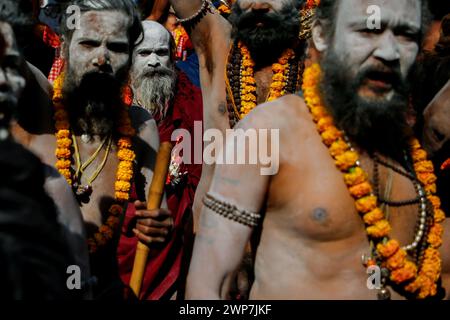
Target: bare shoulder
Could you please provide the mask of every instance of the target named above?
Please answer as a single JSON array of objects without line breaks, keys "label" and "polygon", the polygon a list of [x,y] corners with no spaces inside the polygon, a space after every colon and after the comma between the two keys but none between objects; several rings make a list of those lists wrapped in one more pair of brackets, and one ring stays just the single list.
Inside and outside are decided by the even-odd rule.
[{"label": "bare shoulder", "polygon": [[290,130],[300,128],[302,123],[311,123],[312,120],[307,107],[303,99],[297,95],[287,95],[271,102],[260,105],[256,108],[246,117],[239,123],[241,127],[257,128],[278,129]]}]

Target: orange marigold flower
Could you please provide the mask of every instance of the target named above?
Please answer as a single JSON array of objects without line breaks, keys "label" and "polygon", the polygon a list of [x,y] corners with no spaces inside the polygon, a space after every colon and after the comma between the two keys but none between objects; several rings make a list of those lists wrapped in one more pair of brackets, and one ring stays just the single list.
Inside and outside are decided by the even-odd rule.
[{"label": "orange marigold flower", "polygon": [[429,197],[428,195],[428,199],[431,203],[433,207],[433,208],[438,209],[441,207],[441,202],[440,198],[434,195],[430,195]]},{"label": "orange marigold flower", "polygon": [[385,216],[382,210],[378,208],[375,208],[375,209],[364,215],[363,218],[364,222],[368,225],[373,225],[379,221],[384,219],[385,217]]},{"label": "orange marigold flower", "polygon": [[282,73],[278,73],[274,75],[273,74],[272,81],[283,82],[287,79],[286,78]]},{"label": "orange marigold flower", "polygon": [[119,164],[119,170],[122,171],[132,171],[133,169],[133,162],[129,161],[121,161]]},{"label": "orange marigold flower", "polygon": [[57,148],[70,148],[72,144],[72,140],[68,138],[60,138],[62,139],[57,139]]},{"label": "orange marigold flower", "polygon": [[435,194],[437,191],[437,187],[435,183],[427,185],[424,186],[426,191],[427,192],[433,194]]},{"label": "orange marigold flower", "polygon": [[67,112],[63,109],[55,111],[54,118],[57,121],[68,121],[68,116]]},{"label": "orange marigold flower", "polygon": [[270,89],[273,90],[282,90],[284,87],[285,86],[283,82],[275,81],[277,82],[272,82],[270,86]]},{"label": "orange marigold flower", "polygon": [[387,236],[391,230],[391,226],[387,220],[381,220],[376,223],[372,226],[367,227],[367,233],[370,237],[377,238],[382,238]]},{"label": "orange marigold flower", "polygon": [[417,176],[420,181],[425,185],[430,185],[436,182],[437,180],[436,176],[432,173],[418,173]]},{"label": "orange marigold flower", "polygon": [[330,146],[333,142],[337,141],[337,139],[342,137],[342,133],[335,127],[331,127],[327,129],[321,134],[321,138],[322,137],[324,143],[328,146]]},{"label": "orange marigold flower", "polygon": [[428,158],[426,151],[422,149],[412,150],[412,157],[416,163],[418,161],[423,161],[427,160],[427,156]]},{"label": "orange marigold flower", "polygon": [[317,129],[318,127],[319,132],[323,132],[329,128],[334,125],[334,122],[332,117],[331,116],[327,116],[318,120],[317,125]]},{"label": "orange marigold flower", "polygon": [[338,139],[338,140],[332,143],[329,149],[332,157],[336,157],[343,154],[345,152],[349,150],[349,146],[348,145],[344,140],[340,139]]},{"label": "orange marigold flower", "polygon": [[69,149],[65,148],[57,148],[55,152],[55,154],[58,159],[65,158],[69,158],[71,155],[71,151]]},{"label": "orange marigold flower", "polygon": [[132,147],[132,143],[130,138],[126,137],[128,138],[121,138],[119,139],[117,144],[119,148],[126,148],[130,149]]},{"label": "orange marigold flower", "polygon": [[434,167],[432,162],[430,161],[421,161],[419,162],[414,164],[415,171],[418,173],[430,173],[434,172]]},{"label": "orange marigold flower", "polygon": [[349,188],[350,194],[357,199],[368,195],[372,192],[372,187],[369,182],[364,182],[362,183],[357,185]]},{"label": "orange marigold flower", "polygon": [[328,115],[328,114],[325,108],[320,106],[316,106],[318,107],[311,108],[311,113],[313,117],[314,121],[316,121],[316,122],[320,119]]},{"label": "orange marigold flower", "polygon": [[431,228],[427,240],[429,244],[435,248],[441,246],[442,242],[442,237],[444,229],[443,228],[441,224],[437,223],[435,223]]},{"label": "orange marigold flower", "polygon": [[350,187],[364,182],[368,179],[366,174],[360,167],[356,167],[351,169],[350,168],[350,172],[346,174],[344,174],[344,180],[346,184],[346,185]]},{"label": "orange marigold flower", "polygon": [[135,153],[131,150],[127,149],[121,149],[117,152],[117,156],[120,161],[134,161],[135,157]]},{"label": "orange marigold flower", "polygon": [[391,257],[387,259],[386,264],[387,268],[390,270],[395,270],[401,268],[405,265],[407,254],[405,250],[401,249],[399,250],[397,250]]},{"label": "orange marigold flower", "polygon": [[277,63],[274,63],[272,67],[272,71],[275,73],[280,73],[285,72],[285,71],[287,67],[281,64]]},{"label": "orange marigold flower", "polygon": [[420,143],[418,139],[414,138],[412,140],[411,138],[410,145],[412,151],[417,150],[422,149]]},{"label": "orange marigold flower", "polygon": [[390,239],[386,244],[383,244],[381,243],[377,245],[377,250],[380,255],[385,258],[389,258],[395,254],[400,248],[400,245],[398,241],[394,239]]},{"label": "orange marigold flower", "polygon": [[410,261],[406,261],[403,267],[400,268],[396,270],[392,270],[390,278],[394,283],[400,284],[406,281],[413,279],[417,276],[417,267],[414,263]]},{"label": "orange marigold flower", "polygon": [[336,159],[335,163],[338,168],[343,171],[345,171],[355,166],[357,161],[358,161],[358,155],[356,152],[352,151],[347,151],[341,155],[337,156]]},{"label": "orange marigold flower", "polygon": [[369,196],[362,198],[355,201],[356,209],[361,213],[366,213],[371,212],[371,211],[376,209],[377,207],[377,197],[375,196]]},{"label": "orange marigold flower", "polygon": [[445,212],[440,209],[434,209],[434,221],[437,223],[441,223],[445,221],[446,217]]},{"label": "orange marigold flower", "polygon": [[409,284],[405,287],[405,289],[407,292],[414,293],[418,290],[424,285],[425,281],[427,278],[424,276],[419,274],[414,281]]},{"label": "orange marigold flower", "polygon": [[417,297],[419,298],[417,299],[424,299],[430,296],[432,296],[436,295],[437,291],[436,288],[436,284],[430,279],[426,277],[425,276],[423,283],[423,284],[420,289],[420,291]]},{"label": "orange marigold flower", "polygon": [[71,167],[71,161],[69,160],[58,160],[55,165],[55,167],[59,170],[63,169],[67,169]]},{"label": "orange marigold flower", "polygon": [[69,138],[70,136],[70,131],[68,130],[60,130],[56,133],[56,137],[59,141],[59,139]]}]

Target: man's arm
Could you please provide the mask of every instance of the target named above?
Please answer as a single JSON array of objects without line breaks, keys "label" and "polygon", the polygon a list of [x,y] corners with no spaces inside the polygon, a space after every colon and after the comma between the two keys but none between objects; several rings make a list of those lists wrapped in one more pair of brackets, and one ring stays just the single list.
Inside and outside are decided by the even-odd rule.
[{"label": "man's arm", "polygon": [[[187,283],[187,299],[225,299],[229,291],[231,282],[235,272],[239,267],[244,255],[246,246],[253,230],[249,227],[226,218],[203,205],[198,231],[195,242]],[[259,213],[263,207],[270,177],[261,175],[261,165],[229,165],[217,165],[209,193],[213,197],[222,202],[236,206],[238,210]],[[248,149],[248,142],[244,148],[238,145],[237,150],[248,153],[257,151]],[[238,128],[252,128],[246,124],[250,118],[246,118],[239,124]],[[233,148],[234,143],[227,142],[226,150]]]},{"label": "man's arm", "polygon": [[[162,243],[166,241],[170,235],[174,222],[171,212],[167,210],[167,203],[164,196],[160,210],[147,210],[147,203],[139,201],[135,202],[137,220],[136,227],[133,231],[137,238],[142,242],[149,245],[152,243]],[[141,165],[140,172],[143,178],[145,197],[148,195],[151,182],[153,178],[153,171],[155,167],[156,156],[159,149],[159,134],[156,122],[153,120],[146,120],[140,127],[137,144],[141,154],[140,165]],[[141,119],[146,116],[141,109],[138,113],[141,115]]]},{"label": "man's arm", "polygon": [[[200,68],[205,67],[210,76],[216,68],[220,68],[224,69],[224,65],[217,62],[224,60],[229,48],[230,34],[231,26],[220,14],[208,12],[204,17],[199,20],[197,24],[193,25],[191,30],[187,30],[190,35],[196,51],[199,56]],[[202,6],[203,0],[171,0],[170,2],[179,18],[184,19],[189,18],[194,16]],[[185,25],[189,26],[189,22]]]}]

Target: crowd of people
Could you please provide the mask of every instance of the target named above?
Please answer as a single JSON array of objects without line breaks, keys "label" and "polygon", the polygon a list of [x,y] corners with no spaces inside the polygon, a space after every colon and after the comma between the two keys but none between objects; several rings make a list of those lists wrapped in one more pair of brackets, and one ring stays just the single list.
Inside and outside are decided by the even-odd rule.
[{"label": "crowd of people", "polygon": [[[0,0],[0,297],[7,299],[179,300],[190,299],[272,300],[289,299],[450,299],[450,87],[450,4],[432,0],[144,0]],[[161,173],[165,176],[160,205],[154,210],[155,182]],[[162,144],[173,148],[167,161],[161,165]],[[267,174],[267,152],[276,169]],[[144,269],[137,265],[144,246]]]}]

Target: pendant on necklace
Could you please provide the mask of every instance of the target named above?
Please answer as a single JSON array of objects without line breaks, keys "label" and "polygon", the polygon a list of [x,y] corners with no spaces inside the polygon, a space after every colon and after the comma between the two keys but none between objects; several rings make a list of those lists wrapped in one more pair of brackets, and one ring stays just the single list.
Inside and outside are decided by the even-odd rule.
[{"label": "pendant on necklace", "polygon": [[81,137],[82,142],[85,143],[89,143],[91,140],[91,136],[88,134],[82,134]]},{"label": "pendant on necklace", "polygon": [[93,190],[91,185],[81,185],[75,184],[74,186],[76,197],[80,202],[84,203],[88,203],[92,194]]}]

